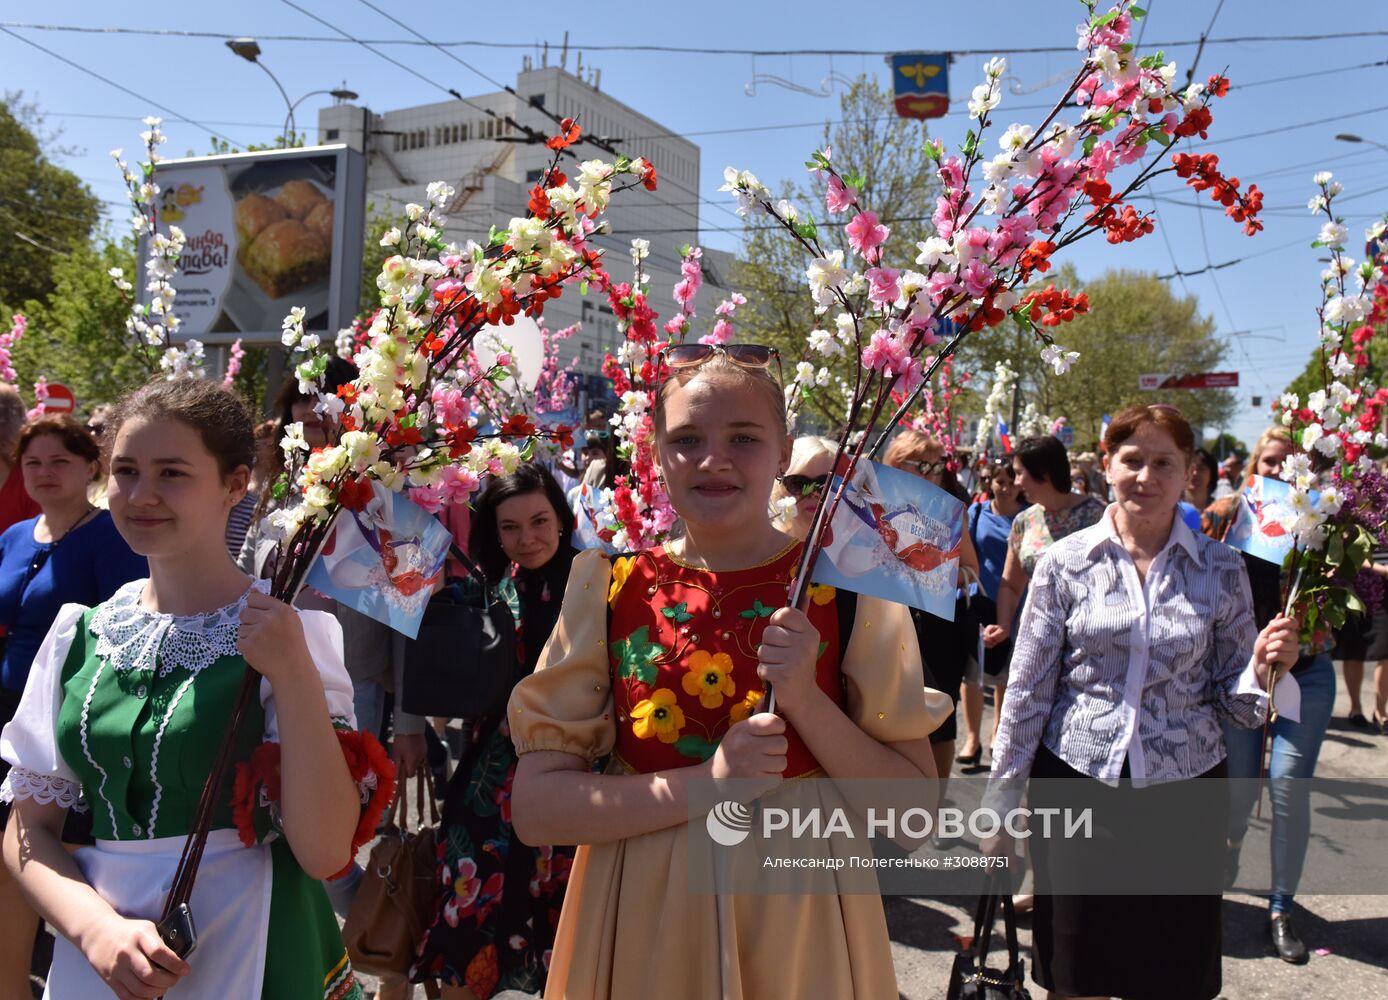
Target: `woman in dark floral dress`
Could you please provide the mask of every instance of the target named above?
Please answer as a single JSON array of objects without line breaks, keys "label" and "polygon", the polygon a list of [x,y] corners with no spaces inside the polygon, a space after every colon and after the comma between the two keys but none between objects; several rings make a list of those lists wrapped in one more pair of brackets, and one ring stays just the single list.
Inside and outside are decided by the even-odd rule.
[{"label": "woman in dark floral dress", "polygon": [[[510,798],[517,757],[504,716],[474,720],[469,743],[446,793],[442,828],[439,832],[439,877],[443,887],[439,908],[411,972],[411,980],[441,979],[445,997],[488,997],[502,989],[542,992],[573,853],[570,847],[528,847],[511,830]],[[575,522],[560,487],[544,468],[526,464],[510,475],[495,478],[477,503],[469,538],[471,553],[490,579],[498,579],[518,625],[517,654],[530,674],[556,622],[575,551],[570,544]]]}]

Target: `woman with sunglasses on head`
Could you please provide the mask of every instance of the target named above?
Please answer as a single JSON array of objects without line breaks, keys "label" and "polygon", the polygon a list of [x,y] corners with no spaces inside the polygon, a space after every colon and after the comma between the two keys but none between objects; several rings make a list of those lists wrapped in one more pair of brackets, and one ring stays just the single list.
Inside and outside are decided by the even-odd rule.
[{"label": "woman with sunglasses on head", "polygon": [[[0,535],[0,622],[9,630],[0,667],[0,727],[9,722],[18,707],[36,652],[63,605],[71,603],[94,605],[110,597],[124,583],[147,575],[146,559],[134,553],[117,532],[109,512],[88,503],[88,488],[100,469],[100,451],[90,434],[71,416],[48,415],[27,424],[20,434],[15,461],[29,495],[37,500],[40,515],[17,523]],[[0,937],[0,998],[27,996],[30,956],[39,921],[7,871],[0,871],[0,911],[8,916],[10,931]],[[0,805],[0,831],[4,828],[9,805]],[[0,779],[10,768],[0,761]]]},{"label": "woman with sunglasses on head", "polygon": [[[969,660],[977,646],[975,620],[972,615],[972,603],[979,578],[978,556],[966,529],[961,539],[957,598],[954,621],[949,621],[915,608],[911,612],[924,667],[925,682],[930,687],[946,692],[956,710]],[[941,441],[908,427],[900,431],[889,444],[883,456],[884,465],[914,474],[966,504],[970,499],[957,480]],[[958,714],[955,710],[930,736],[936,770],[941,779],[940,798],[943,802],[954,758]]]},{"label": "woman with sunglasses on head", "polygon": [[[1272,889],[1269,908],[1269,938],[1278,956],[1293,965],[1309,962],[1309,950],[1294,928],[1291,916],[1311,834],[1310,786],[1336,698],[1336,674],[1328,643],[1304,644],[1290,673],[1300,690],[1300,718],[1295,721],[1281,714],[1269,725],[1270,750],[1264,746],[1262,729],[1251,731],[1225,725],[1230,778],[1243,779],[1233,782],[1227,837],[1226,884],[1235,884],[1243,841],[1261,786],[1264,753],[1268,754],[1267,777],[1271,805],[1271,855]],[[1276,564],[1241,554],[1251,588],[1255,620],[1259,625],[1282,616],[1287,574]],[[1243,484],[1256,475],[1280,479],[1284,465],[1297,451],[1289,430],[1275,425],[1261,434],[1243,470]],[[1239,509],[1245,502],[1240,491],[1212,503],[1202,515],[1206,534],[1222,541],[1239,516]]]},{"label": "woman with sunglasses on head", "polygon": [[[978,556],[981,594],[976,598],[975,619],[983,629],[997,621],[997,601],[1009,549],[1008,541],[1013,520],[1026,503],[1010,462],[1000,462],[991,469],[992,498],[974,503],[968,511],[969,534]],[[961,692],[965,732],[964,744],[955,760],[967,765],[978,764],[982,756],[981,727],[983,704],[982,688],[985,684],[994,687],[994,718],[990,745],[994,742],[1006,690],[1008,662],[1011,654],[1011,641],[1007,640],[985,651],[983,664],[979,664],[977,651],[971,658]]]},{"label": "woman with sunglasses on head", "polygon": [[[663,546],[613,561],[590,549],[575,558],[558,625],[535,673],[517,685],[507,711],[519,759],[511,806],[515,828],[528,843],[579,843],[550,965],[548,995],[575,1000],[648,995],[656,974],[662,1000],[812,996],[896,999],[897,990],[881,901],[877,895],[699,895],[690,892],[690,793],[700,780],[745,779],[776,795],[781,781],[822,771],[832,778],[930,779],[935,774],[928,736],[948,707],[924,691],[919,656],[905,607],[859,596],[841,631],[842,595],[827,587],[812,590],[807,612],[783,607],[802,545],[774,528],[768,513],[769,494],[792,457],[780,386],[768,370],[775,353],[755,345],[687,345],[666,352],[670,375],[656,394],[654,421],[656,466],[686,533]],[[756,714],[768,684],[774,686],[777,714]],[[611,755],[604,773],[591,774],[592,762]],[[929,788],[915,804],[934,805]]]},{"label": "woman with sunglasses on head", "polygon": [[[342,662],[342,633],[329,615],[294,611],[237,568],[226,551],[224,535],[228,513],[244,493],[255,456],[250,417],[239,398],[213,381],[181,378],[154,380],[124,398],[111,421],[110,517],[130,548],[148,559],[149,579],[131,581],[104,602],[64,604],[36,657],[17,714],[0,736],[0,753],[13,766],[0,793],[14,801],[3,856],[30,901],[58,933],[47,995],[62,1000],[112,995],[124,1000],[164,996],[261,998],[360,997],[340,933],[320,882],[347,866],[363,835],[370,837],[390,790],[392,771],[379,747],[352,732],[351,686]],[[229,759],[239,766],[207,816],[208,832],[189,905],[198,946],[181,959],[155,928],[231,719],[248,665],[260,675]],[[59,839],[66,812],[83,804],[90,810],[95,843],[69,855]]]}]

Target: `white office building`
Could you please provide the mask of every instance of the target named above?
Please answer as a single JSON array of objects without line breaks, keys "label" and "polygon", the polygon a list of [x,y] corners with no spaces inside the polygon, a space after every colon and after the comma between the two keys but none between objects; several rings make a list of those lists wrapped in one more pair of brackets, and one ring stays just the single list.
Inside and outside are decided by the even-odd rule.
[{"label": "white office building", "polygon": [[[615,198],[605,216],[613,232],[594,241],[608,252],[607,269],[617,282],[631,280],[630,239],[649,240],[650,301],[663,320],[673,313],[672,289],[679,277],[679,247],[697,242],[699,227],[699,147],[600,90],[600,71],[583,68],[580,54],[576,73],[566,70],[567,52],[558,66],[534,66],[527,56],[512,93],[504,91],[379,113],[352,104],[339,104],[319,111],[318,142],[347,142],[368,154],[368,203],[398,213],[407,202],[423,202],[426,183],[442,179],[457,190],[449,209],[448,236],[460,243],[470,238],[485,243],[491,225],[505,226],[511,217],[525,214],[529,192],[551,160],[552,151],[525,136],[524,126],[549,136],[559,129],[540,109],[578,120],[585,135],[606,140],[627,156],[647,158],[658,170],[658,191],[636,188]],[[581,371],[594,374],[617,340],[614,317],[603,296],[592,291],[584,298],[571,288],[560,300],[547,304],[544,321],[552,331],[581,321],[584,329],[566,343],[564,362],[577,355]],[[707,281],[715,286],[724,282],[730,255],[711,253],[706,254]],[[612,154],[582,140],[572,148],[580,159],[613,159]],[[711,287],[699,299],[701,326],[721,296]],[[571,175],[577,160],[565,157],[560,168]]]}]

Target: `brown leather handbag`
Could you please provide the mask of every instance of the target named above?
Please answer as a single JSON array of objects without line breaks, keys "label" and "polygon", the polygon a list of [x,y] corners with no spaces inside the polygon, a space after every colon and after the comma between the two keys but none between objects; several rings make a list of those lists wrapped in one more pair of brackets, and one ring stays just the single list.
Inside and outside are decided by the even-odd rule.
[{"label": "brown leather handbag", "polygon": [[[343,927],[343,936],[354,969],[368,974],[406,976],[426,930],[435,915],[440,887],[437,877],[436,840],[440,818],[434,798],[433,778],[427,765],[422,765],[416,779],[415,830],[410,830],[404,814],[406,781],[400,782],[381,837],[369,854],[364,874]],[[425,993],[432,998],[439,995],[437,981],[428,981]],[[429,826],[424,821],[426,799],[430,817]]]}]

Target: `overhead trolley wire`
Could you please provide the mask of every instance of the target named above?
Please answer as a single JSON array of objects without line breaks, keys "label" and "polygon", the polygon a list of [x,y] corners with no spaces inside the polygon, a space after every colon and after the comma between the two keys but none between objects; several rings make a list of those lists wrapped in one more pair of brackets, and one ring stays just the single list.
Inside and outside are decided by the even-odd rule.
[{"label": "overhead trolley wire", "polygon": [[238,141],[230,138],[193,119],[174,111],[170,108],[84,66],[31,40],[0,24],[0,31],[90,76],[182,121],[191,124],[215,137],[240,146]]},{"label": "overhead trolley wire", "polygon": [[[766,49],[672,45],[651,43],[570,43],[571,48],[594,52],[642,52],[718,56],[790,57],[797,56],[881,56],[886,49],[834,49],[818,48]],[[1153,47],[1164,49],[1219,44],[1271,43],[1348,40],[1388,36],[1388,29],[1300,34],[1251,35],[1173,40],[1152,43]],[[98,27],[11,21],[0,23],[0,27],[56,32],[223,39],[234,37],[239,33],[173,29],[146,29],[114,26]],[[365,44],[458,48],[467,47],[532,51],[540,46],[536,41],[507,42],[472,39],[445,41],[422,41],[415,39],[362,39]],[[978,49],[966,49],[941,46],[941,50],[959,56],[1066,53],[1075,52],[1074,45],[1034,46],[1012,46],[1004,45]],[[263,34],[256,37],[267,41],[344,43],[350,39],[293,34]]]}]

